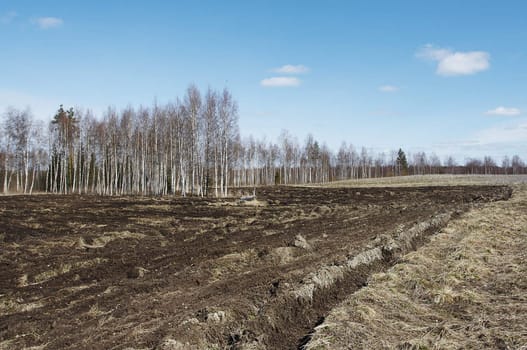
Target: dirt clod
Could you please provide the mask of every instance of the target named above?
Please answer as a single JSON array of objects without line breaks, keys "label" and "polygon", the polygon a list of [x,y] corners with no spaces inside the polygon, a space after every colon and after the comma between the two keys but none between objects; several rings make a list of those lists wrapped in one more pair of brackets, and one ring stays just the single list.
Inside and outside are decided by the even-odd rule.
[{"label": "dirt clod", "polygon": [[141,267],[133,267],[127,271],[127,277],[133,279],[140,278],[144,277],[145,273],[149,272],[148,271],[148,270]]},{"label": "dirt clod", "polygon": [[300,235],[295,236],[295,238],[292,245],[299,248],[307,250],[311,250],[312,248],[311,246],[303,236],[299,234]]}]

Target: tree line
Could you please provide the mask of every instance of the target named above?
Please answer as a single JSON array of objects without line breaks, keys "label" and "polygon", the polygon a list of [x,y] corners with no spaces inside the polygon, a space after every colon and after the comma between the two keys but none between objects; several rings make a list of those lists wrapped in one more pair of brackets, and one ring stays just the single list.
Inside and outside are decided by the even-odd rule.
[{"label": "tree line", "polygon": [[441,174],[526,174],[527,166],[519,156],[505,157],[499,165],[492,157],[466,159],[464,164],[458,164],[452,156],[442,160],[436,155],[422,152],[407,155],[402,149],[377,153],[363,147],[359,149],[344,142],[336,153],[310,135],[301,143],[287,131],[283,131],[275,142],[240,136],[237,103],[228,89],[220,91],[209,89],[202,93],[193,85],[189,85],[183,98],[163,105],[154,104],[149,107],[127,107],[119,111],[112,107],[108,108],[98,120],[90,110],[59,107],[49,124],[36,120],[29,109],[21,110],[9,106],[3,115],[0,130],[0,182],[3,193],[24,193],[43,192],[67,194],[132,195],[167,195],[172,194],[222,197],[229,195],[229,188],[262,185],[323,183],[338,180],[411,175]]}]

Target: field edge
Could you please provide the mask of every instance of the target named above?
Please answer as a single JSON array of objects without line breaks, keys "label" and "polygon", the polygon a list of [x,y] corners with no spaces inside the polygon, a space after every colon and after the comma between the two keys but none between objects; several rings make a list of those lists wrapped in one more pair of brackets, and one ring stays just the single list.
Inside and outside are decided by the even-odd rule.
[{"label": "field edge", "polygon": [[309,343],[304,348],[308,350],[349,348],[404,349],[447,349],[470,348],[527,349],[527,324],[524,319],[527,314],[527,268],[526,264],[527,238],[527,185],[515,185],[512,199],[508,201],[492,202],[471,210],[452,221],[427,244],[416,251],[405,255],[400,262],[385,272],[371,276],[368,286],[353,294],[330,312],[323,323],[316,327]]}]

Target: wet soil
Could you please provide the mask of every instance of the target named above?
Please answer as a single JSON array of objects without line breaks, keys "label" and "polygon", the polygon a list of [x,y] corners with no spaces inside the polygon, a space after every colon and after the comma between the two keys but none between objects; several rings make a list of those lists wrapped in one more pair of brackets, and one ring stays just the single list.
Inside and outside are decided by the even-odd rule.
[{"label": "wet soil", "polygon": [[0,196],[0,348],[20,349],[36,345],[44,349],[152,349],[215,348],[294,349],[306,341],[306,336],[328,311],[349,293],[365,284],[369,275],[394,262],[385,261],[355,270],[339,279],[324,292],[318,292],[308,301],[291,298],[291,293],[305,283],[307,277],[323,266],[338,265],[365,250],[381,244],[383,235],[404,231],[441,213],[460,213],[481,202],[507,199],[511,191],[507,186],[466,186],[462,187],[381,188],[333,188],[271,187],[257,189],[257,201],[241,202],[235,199],[165,198],[70,196]]}]

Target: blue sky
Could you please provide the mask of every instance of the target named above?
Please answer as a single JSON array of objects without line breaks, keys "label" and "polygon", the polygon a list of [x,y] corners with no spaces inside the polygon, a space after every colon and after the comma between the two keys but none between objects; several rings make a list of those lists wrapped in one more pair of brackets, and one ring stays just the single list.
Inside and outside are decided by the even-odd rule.
[{"label": "blue sky", "polygon": [[37,117],[48,120],[60,103],[91,108],[100,115],[107,106],[150,105],[155,99],[163,103],[183,94],[190,82],[203,89],[228,87],[239,102],[241,134],[273,140],[286,128],[302,143],[309,132],[336,150],[342,141],[380,151],[401,147],[410,151],[435,152],[442,157],[451,153],[461,162],[465,157],[491,155],[497,158],[514,154],[527,158],[527,1],[514,1],[290,1],[18,1],[3,0],[0,5],[0,112],[10,105],[21,108],[29,105]]}]

